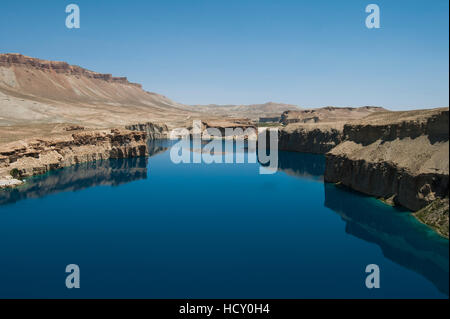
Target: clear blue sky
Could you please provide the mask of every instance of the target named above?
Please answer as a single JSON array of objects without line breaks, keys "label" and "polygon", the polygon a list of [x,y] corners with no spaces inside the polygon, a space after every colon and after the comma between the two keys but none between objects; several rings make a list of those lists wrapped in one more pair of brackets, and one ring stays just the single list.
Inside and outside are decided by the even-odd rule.
[{"label": "clear blue sky", "polygon": [[[128,77],[131,81],[141,83],[146,90],[160,93],[184,104],[247,104],[274,101],[314,107],[328,105],[345,106],[378,105],[394,109],[421,108],[449,105],[449,0],[341,0],[270,0],[139,0],[117,1],[91,0],[43,1],[2,1],[0,9],[0,53],[15,52],[39,58],[65,61],[99,72]],[[81,29],[70,30],[65,27],[65,6],[71,3],[79,4],[81,12]],[[365,24],[365,6],[371,3],[379,4],[381,11],[381,29],[366,29]]]}]

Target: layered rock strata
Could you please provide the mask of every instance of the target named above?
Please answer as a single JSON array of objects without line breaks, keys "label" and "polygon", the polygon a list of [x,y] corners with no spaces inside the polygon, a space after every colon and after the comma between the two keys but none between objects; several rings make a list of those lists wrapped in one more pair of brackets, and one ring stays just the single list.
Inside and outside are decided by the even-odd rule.
[{"label": "layered rock strata", "polygon": [[75,65],[71,65],[65,62],[44,60],[25,56],[20,54],[15,54],[0,54],[0,67],[8,67],[15,66],[28,67],[40,70],[46,72],[62,73],[70,75],[81,76],[94,79],[100,79],[107,82],[112,82],[134,86],[141,88],[140,84],[129,82],[126,77],[115,77],[110,74],[103,74],[91,71]]},{"label": "layered rock strata", "polygon": [[[449,193],[449,108],[431,110],[381,113],[369,116],[363,120],[344,125],[344,141],[326,154],[325,181],[342,184],[360,192],[373,196],[389,200],[413,211],[417,211],[438,200],[447,198]],[[448,216],[446,226],[448,230]]]},{"label": "layered rock strata", "polygon": [[299,125],[295,124],[289,125],[279,130],[279,149],[282,150],[302,152],[320,154],[324,154],[343,141],[343,125],[336,123],[333,124],[305,124]]},{"label": "layered rock strata", "polygon": [[106,130],[84,131],[74,133],[69,135],[28,140],[7,144],[0,147],[0,180],[7,186],[5,181],[14,181],[18,184],[20,180],[26,177],[45,173],[51,170],[60,168],[80,163],[113,158],[127,158],[148,155],[147,138],[146,133],[126,130],[112,129]]},{"label": "layered rock strata", "polygon": [[127,130],[145,132],[150,140],[163,139],[167,139],[169,136],[169,130],[166,124],[158,124],[147,122],[148,123],[143,123],[124,126]]}]

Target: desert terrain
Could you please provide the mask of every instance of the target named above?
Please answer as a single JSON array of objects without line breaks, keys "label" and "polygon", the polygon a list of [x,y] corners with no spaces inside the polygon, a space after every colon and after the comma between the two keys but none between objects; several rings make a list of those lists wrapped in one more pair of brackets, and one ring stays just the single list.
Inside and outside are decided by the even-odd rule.
[{"label": "desert terrain", "polygon": [[172,128],[192,128],[193,120],[200,120],[204,128],[241,128],[263,126],[265,121],[279,128],[279,148],[283,150],[322,154],[326,155],[325,181],[339,184],[412,210],[421,221],[430,225],[444,236],[448,237],[449,134],[448,107],[424,110],[395,112],[377,106],[345,107],[328,106],[320,108],[270,102],[263,104],[241,105],[185,105],[162,95],[144,90],[140,84],[129,82],[127,78],[94,72],[65,62],[43,60],[18,54],[0,54],[0,188],[21,185],[24,177],[44,173],[50,170],[88,161],[148,155],[146,140],[164,138]]}]

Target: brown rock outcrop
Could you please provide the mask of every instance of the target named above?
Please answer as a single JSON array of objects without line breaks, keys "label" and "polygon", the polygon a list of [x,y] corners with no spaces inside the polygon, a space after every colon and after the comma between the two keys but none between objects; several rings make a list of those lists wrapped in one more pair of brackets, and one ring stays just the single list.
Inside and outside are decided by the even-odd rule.
[{"label": "brown rock outcrop", "polygon": [[167,139],[169,134],[169,130],[166,124],[159,124],[153,123],[147,122],[149,123],[142,123],[124,126],[128,130],[135,131],[146,132],[147,136],[147,138],[151,140],[160,139]]},{"label": "brown rock outcrop", "polygon": [[83,131],[68,135],[30,140],[3,145],[0,149],[0,179],[8,179],[10,174],[17,178],[21,178],[34,175],[46,173],[47,171],[64,167],[79,163],[112,158],[124,158],[149,155],[146,140],[146,133],[125,130],[111,129],[109,130]]},{"label": "brown rock outcrop", "polygon": [[342,184],[358,191],[374,196],[384,198],[393,198],[394,202],[411,210],[416,211],[428,205],[437,199],[447,197],[449,192],[449,137],[448,133],[449,121],[449,112],[448,108],[428,110],[381,113],[372,115],[362,120],[344,126],[344,137],[345,141],[326,154],[325,181]]},{"label": "brown rock outcrop", "polygon": [[320,154],[324,154],[343,141],[343,128],[342,124],[336,123],[334,124],[301,124],[303,125],[295,124],[289,125],[279,130],[279,149],[282,150]]}]

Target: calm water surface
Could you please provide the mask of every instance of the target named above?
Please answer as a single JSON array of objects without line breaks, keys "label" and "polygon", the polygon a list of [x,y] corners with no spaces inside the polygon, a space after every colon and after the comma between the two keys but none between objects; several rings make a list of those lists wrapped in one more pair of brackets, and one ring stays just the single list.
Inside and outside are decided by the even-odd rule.
[{"label": "calm water surface", "polygon": [[[449,284],[449,243],[417,221],[407,212],[390,207],[372,198],[323,182],[324,156],[286,152],[279,152],[279,171],[272,175],[259,175],[259,164],[172,164],[169,150],[171,142],[161,141],[151,143],[152,157],[103,161],[78,165],[31,178],[26,185],[12,191],[0,191],[0,298],[264,298],[448,298]],[[74,263],[81,268],[81,288],[69,290],[65,287],[65,266]],[[378,264],[381,272],[381,288],[370,290],[365,287],[365,267],[369,264]]]}]

